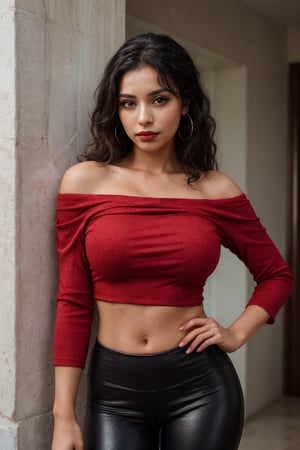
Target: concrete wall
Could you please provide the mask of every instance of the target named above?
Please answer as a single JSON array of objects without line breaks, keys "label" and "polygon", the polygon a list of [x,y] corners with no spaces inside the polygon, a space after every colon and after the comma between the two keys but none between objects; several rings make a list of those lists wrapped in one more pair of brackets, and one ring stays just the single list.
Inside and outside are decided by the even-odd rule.
[{"label": "concrete wall", "polygon": [[16,351],[15,334],[15,318],[16,314],[15,293],[16,262],[15,247],[15,206],[16,202],[15,183],[16,154],[15,117],[16,113],[15,100],[15,47],[14,0],[7,0],[0,3],[0,124],[0,157],[1,161],[0,182],[0,274],[1,297],[0,330],[1,335],[0,342],[0,448],[2,445],[2,441],[7,442],[7,448],[15,448],[16,438],[16,426],[7,419],[14,413],[14,402],[16,387],[16,378],[15,355]]},{"label": "concrete wall", "polygon": [[[165,32],[186,43],[192,54],[199,52],[205,63],[210,59],[216,71],[223,70],[225,60],[233,70],[235,66],[245,67],[246,79],[244,94],[245,98],[245,125],[240,142],[245,142],[245,149],[241,149],[239,160],[240,173],[245,175],[245,184],[243,185],[255,208],[280,250],[285,253],[286,166],[286,58],[286,33],[284,29],[271,23],[251,10],[244,4],[236,0],[213,0],[209,2],[201,0],[162,2],[154,0],[150,3],[145,0],[127,0],[127,36],[141,31],[158,30]],[[243,354],[239,356],[240,372],[244,374],[244,386],[248,416],[281,395],[282,391],[282,350],[283,328],[282,314],[275,326],[267,326],[246,346],[242,350]],[[244,292],[248,294],[241,300],[245,304],[252,288],[251,279],[244,281]],[[231,124],[225,133],[233,135],[239,133],[238,124],[240,119],[237,115],[236,130]],[[227,157],[232,157],[232,152],[223,152],[222,157],[223,165],[231,170]],[[235,285],[236,273],[231,273],[231,285]],[[222,103],[223,93],[213,101]],[[226,104],[223,103],[221,110],[226,110]],[[227,104],[230,113],[230,99]],[[233,288],[232,295],[238,295]]]},{"label": "concrete wall", "polygon": [[125,28],[125,0],[119,0],[21,0],[4,0],[0,6],[0,150],[2,169],[0,175],[0,256],[1,266],[0,283],[2,296],[0,307],[0,450],[39,450],[50,449],[53,384],[52,355],[52,338],[55,307],[56,279],[55,231],[53,226],[55,211],[55,198],[63,171],[73,162],[86,143],[88,130],[88,112],[91,108],[94,90],[100,78],[104,64],[115,49],[124,40]]}]

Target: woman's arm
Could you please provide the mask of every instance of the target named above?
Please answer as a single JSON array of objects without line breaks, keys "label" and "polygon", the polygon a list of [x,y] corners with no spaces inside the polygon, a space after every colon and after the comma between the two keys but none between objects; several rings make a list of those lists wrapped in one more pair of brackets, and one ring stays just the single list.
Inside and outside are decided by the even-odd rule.
[{"label": "woman's arm", "polygon": [[[82,434],[75,415],[75,408],[77,395],[89,339],[89,335],[92,318],[92,296],[90,289],[89,273],[83,262],[84,251],[81,244],[82,212],[79,207],[73,212],[74,205],[64,204],[62,200],[58,203],[56,223],[57,227],[57,246],[59,258],[60,280],[57,298],[57,312],[54,345],[55,381],[55,394],[53,410],[54,420],[54,429],[52,445],[52,450],[83,450]],[[83,165],[76,165],[68,170],[62,180],[60,193],[81,192],[85,171],[82,170]],[[69,338],[77,335],[77,345]],[[74,221],[75,215],[79,217],[78,221]],[[80,310],[80,320],[76,319],[79,317],[78,310]]]},{"label": "woman's arm", "polygon": [[74,367],[69,367],[57,366],[55,369],[55,395],[53,411],[54,417],[54,430],[52,446],[52,450],[83,450],[83,445],[82,434],[76,419],[75,410],[76,401],[82,369]]},{"label": "woman's arm", "polygon": [[210,345],[216,344],[225,351],[232,352],[236,350],[249,340],[264,323],[273,323],[277,313],[292,292],[293,282],[291,274],[285,262],[263,227],[246,197],[240,196],[242,192],[233,180],[221,173],[211,172],[205,181],[206,195],[210,198],[232,198],[232,202],[225,208],[216,207],[213,212],[216,226],[219,230],[222,245],[228,248],[242,260],[252,274],[257,285],[254,290],[245,310],[230,327],[224,328],[213,319],[209,318],[195,318],[184,324],[179,329],[185,334],[179,345],[183,346],[189,344],[188,352],[195,350],[201,351]]},{"label": "woman's arm", "polygon": [[179,344],[180,347],[190,344],[186,352],[189,353],[195,350],[199,352],[211,345],[217,345],[223,350],[227,352],[234,352],[250,339],[255,333],[269,318],[269,314],[261,307],[254,305],[249,305],[234,323],[230,327],[226,328],[222,327],[218,322],[211,318],[195,318],[183,324],[180,329],[185,335]]}]

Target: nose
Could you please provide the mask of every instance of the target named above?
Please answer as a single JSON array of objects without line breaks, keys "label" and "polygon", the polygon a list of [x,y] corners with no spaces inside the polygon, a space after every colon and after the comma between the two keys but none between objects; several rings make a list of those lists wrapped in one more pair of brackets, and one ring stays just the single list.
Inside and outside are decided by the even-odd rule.
[{"label": "nose", "polygon": [[145,126],[145,125],[153,123],[153,117],[152,112],[150,107],[146,105],[141,105],[139,109],[138,116],[138,121],[139,125]]}]

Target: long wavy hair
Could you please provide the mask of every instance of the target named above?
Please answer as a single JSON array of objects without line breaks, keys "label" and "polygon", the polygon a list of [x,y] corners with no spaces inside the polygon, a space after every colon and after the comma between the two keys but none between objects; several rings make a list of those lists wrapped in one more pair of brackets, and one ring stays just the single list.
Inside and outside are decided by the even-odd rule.
[{"label": "long wavy hair", "polygon": [[[159,84],[173,92],[175,87],[183,103],[189,105],[188,113],[193,122],[193,130],[188,127],[187,117],[182,117],[176,136],[176,155],[188,179],[188,183],[198,180],[203,172],[217,168],[216,155],[216,145],[214,139],[216,124],[210,112],[210,102],[202,86],[199,72],[186,50],[169,36],[150,33],[145,33],[132,38],[124,43],[109,61],[105,69],[103,77],[95,93],[96,106],[91,116],[91,139],[79,160],[94,160],[99,162],[115,164],[120,162],[129,155],[132,149],[132,142],[125,132],[118,115],[119,99],[119,88],[122,77],[127,71],[136,69],[142,66],[150,66],[157,72]],[[188,135],[189,139],[181,138],[184,133]]]}]

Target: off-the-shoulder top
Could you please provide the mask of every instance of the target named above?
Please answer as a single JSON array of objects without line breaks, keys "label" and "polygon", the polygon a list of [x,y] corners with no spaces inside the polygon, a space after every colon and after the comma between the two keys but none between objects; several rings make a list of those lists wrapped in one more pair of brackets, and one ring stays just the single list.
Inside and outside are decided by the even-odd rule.
[{"label": "off-the-shoulder top", "polygon": [[270,315],[269,323],[273,322],[277,313],[291,293],[292,279],[289,269],[256,215],[245,194],[230,198],[217,199],[163,198],[110,194],[57,194],[57,248],[59,260],[59,287],[57,297],[57,311],[54,346],[54,364],[83,367],[85,363],[93,314],[93,299],[100,299],[105,301],[141,305],[194,306],[203,303],[203,288],[208,277],[215,269],[219,259],[221,245],[227,247],[242,260],[252,274],[257,284],[247,305],[257,305],[265,309]]}]

